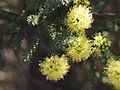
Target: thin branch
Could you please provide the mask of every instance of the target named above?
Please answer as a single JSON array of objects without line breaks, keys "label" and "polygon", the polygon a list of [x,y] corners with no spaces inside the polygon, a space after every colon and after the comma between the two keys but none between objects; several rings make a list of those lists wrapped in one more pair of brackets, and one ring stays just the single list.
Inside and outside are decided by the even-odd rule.
[{"label": "thin branch", "polygon": [[118,17],[120,17],[120,14],[118,13],[102,13],[94,12],[93,14],[94,18],[109,19],[112,19]]}]

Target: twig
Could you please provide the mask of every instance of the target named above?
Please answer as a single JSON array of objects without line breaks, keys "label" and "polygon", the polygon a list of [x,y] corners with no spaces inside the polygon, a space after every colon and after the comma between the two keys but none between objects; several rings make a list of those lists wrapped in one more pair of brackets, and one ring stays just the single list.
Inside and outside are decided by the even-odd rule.
[{"label": "twig", "polygon": [[120,14],[118,13],[102,13],[94,12],[93,14],[94,18],[100,18],[107,19],[111,18],[112,19],[113,18],[120,17]]}]

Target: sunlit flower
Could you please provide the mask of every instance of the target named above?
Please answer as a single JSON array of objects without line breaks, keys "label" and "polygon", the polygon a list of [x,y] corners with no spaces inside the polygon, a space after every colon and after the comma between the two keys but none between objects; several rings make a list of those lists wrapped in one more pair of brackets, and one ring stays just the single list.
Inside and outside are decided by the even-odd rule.
[{"label": "sunlit flower", "polygon": [[29,15],[27,18],[27,20],[28,24],[32,24],[34,26],[38,24],[39,22],[39,15]]},{"label": "sunlit flower", "polygon": [[64,78],[64,74],[65,76],[68,71],[70,67],[68,63],[67,58],[63,57],[65,56],[59,57],[56,55],[55,56],[51,56],[49,59],[48,57],[44,59],[46,60],[41,63],[40,64],[40,69],[39,69],[42,74],[45,75],[47,80],[56,81],[57,81]]},{"label": "sunlit flower", "polygon": [[101,55],[101,53],[107,51],[109,47],[110,45],[111,47],[111,41],[110,41],[106,38],[101,35],[101,33],[99,33],[95,35],[94,40],[94,47],[96,48],[94,48],[96,55]]},{"label": "sunlit flower", "polygon": [[107,77],[106,78],[107,82],[112,85],[118,90],[120,90],[120,61],[117,60],[117,61],[113,58],[111,58],[108,62],[105,69],[105,73]]},{"label": "sunlit flower", "polygon": [[93,18],[90,8],[88,8],[82,5],[78,5],[80,6],[75,6],[72,8],[70,10],[67,14],[67,17],[66,22],[70,30],[74,32],[79,32],[85,30],[83,29],[87,29],[91,27],[91,23],[93,22]]},{"label": "sunlit flower", "polygon": [[70,59],[74,62],[79,62],[87,60],[90,55],[91,55],[92,51],[91,52],[92,47],[92,43],[90,39],[89,41],[85,36],[83,36],[75,38],[71,44],[69,44],[69,46],[66,51],[67,55],[72,58]]}]

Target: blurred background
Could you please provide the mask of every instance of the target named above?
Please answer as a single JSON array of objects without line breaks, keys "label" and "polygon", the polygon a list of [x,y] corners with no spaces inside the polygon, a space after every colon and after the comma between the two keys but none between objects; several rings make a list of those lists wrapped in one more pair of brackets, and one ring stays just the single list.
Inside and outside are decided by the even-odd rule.
[{"label": "blurred background", "polygon": [[[0,0],[0,90],[115,90],[112,86],[107,84],[104,79],[103,70],[106,61],[105,60],[104,55],[102,58],[98,58],[97,60],[93,58],[88,58],[90,59],[85,62],[81,63],[73,64],[71,69],[67,76],[66,76],[64,80],[58,81],[57,83],[53,82],[47,81],[44,76],[40,75],[42,74],[38,72],[38,66],[39,60],[43,58],[46,54],[47,49],[43,46],[39,47],[39,48],[33,56],[32,60],[29,64],[25,64],[21,61],[24,57],[24,53],[27,52],[28,48],[30,48],[29,45],[31,42],[31,38],[35,36],[35,32],[29,32],[25,39],[22,40],[21,47],[21,52],[19,53],[14,49],[12,48],[11,43],[15,43],[11,35],[8,34],[6,30],[11,27],[10,23],[14,22],[14,21],[18,15],[19,15],[28,7],[31,0]],[[112,46],[110,47],[110,51],[116,56],[120,56],[120,0],[90,0],[93,13],[95,21],[94,22],[89,32],[89,35],[91,35],[95,32],[102,32],[106,37],[112,41]],[[4,34],[2,33],[5,32]],[[39,58],[37,57],[40,56]]]}]

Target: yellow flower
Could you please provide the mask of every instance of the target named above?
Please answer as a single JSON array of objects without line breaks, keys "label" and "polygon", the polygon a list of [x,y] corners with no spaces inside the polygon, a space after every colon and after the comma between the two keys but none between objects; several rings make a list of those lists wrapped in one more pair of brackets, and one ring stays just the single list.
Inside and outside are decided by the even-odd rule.
[{"label": "yellow flower", "polygon": [[88,8],[82,5],[78,5],[80,6],[75,6],[71,9],[70,10],[67,14],[67,17],[66,22],[70,30],[74,32],[78,32],[79,34],[79,32],[85,30],[83,29],[87,29],[91,27],[91,23],[93,22],[93,18],[90,8]]},{"label": "yellow flower", "polygon": [[55,56],[51,56],[49,59],[48,57],[44,59],[46,60],[41,63],[40,64],[40,68],[39,69],[43,75],[45,75],[47,80],[56,81],[57,81],[64,78],[64,74],[65,76],[68,71],[70,67],[68,63],[67,58],[63,57],[65,56],[58,57],[57,55],[53,55]]},{"label": "yellow flower", "polygon": [[101,35],[101,33],[97,33],[94,38],[94,48],[95,46],[94,50],[95,54],[99,56],[102,54],[100,53],[107,51],[109,46],[111,46],[111,41],[110,41],[106,38]]},{"label": "yellow flower", "polygon": [[105,73],[107,77],[106,78],[107,82],[112,85],[117,89],[115,90],[120,90],[120,61],[117,60],[117,61],[113,58],[111,58],[108,62],[106,68],[105,69]]},{"label": "yellow flower", "polygon": [[27,18],[27,20],[28,24],[32,24],[33,26],[38,25],[40,16],[38,15],[29,15]]},{"label": "yellow flower", "polygon": [[90,39],[89,41],[85,36],[80,36],[82,37],[78,37],[70,44],[69,45],[69,46],[66,51],[66,53],[70,58],[71,56],[72,61],[75,62],[79,62],[87,60],[89,56],[90,56],[92,52],[91,53],[92,49],[91,51],[92,47],[92,43]]}]

